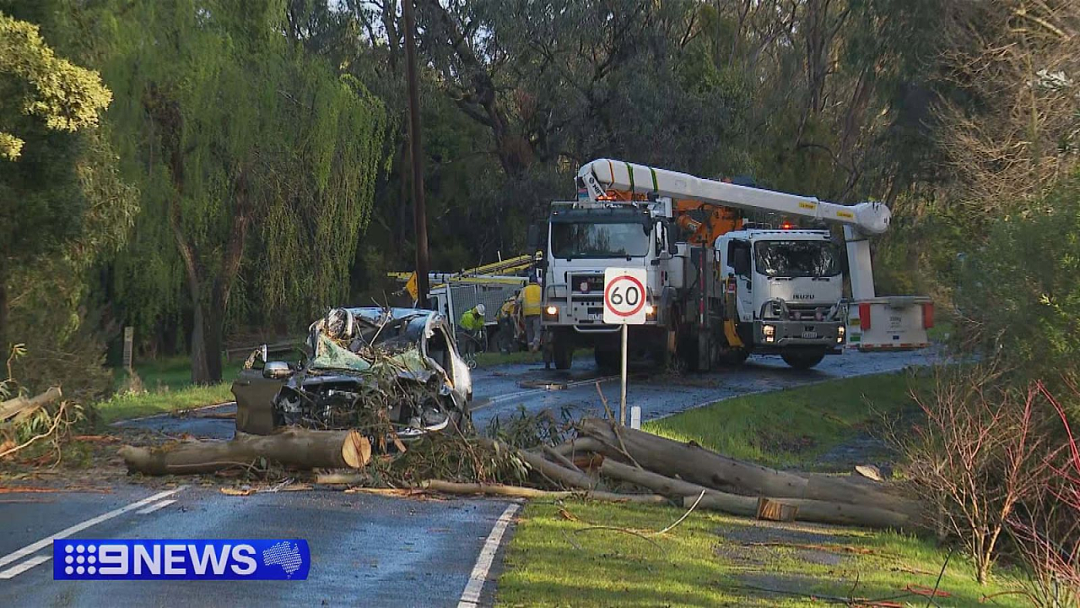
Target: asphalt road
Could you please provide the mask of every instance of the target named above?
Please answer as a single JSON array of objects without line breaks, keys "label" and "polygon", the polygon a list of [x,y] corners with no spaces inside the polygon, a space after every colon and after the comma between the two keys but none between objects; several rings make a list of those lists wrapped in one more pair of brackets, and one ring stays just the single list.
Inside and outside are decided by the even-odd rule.
[{"label": "asphalt road", "polygon": [[[416,606],[490,605],[495,586],[484,581],[500,571],[501,551],[492,534],[501,515],[505,520],[516,505],[502,500],[418,500],[328,491],[262,493],[244,497],[224,496],[213,487],[201,488],[193,478],[192,485],[147,487],[125,482],[112,487],[110,493],[4,494],[0,497],[0,606],[230,605],[266,604]],[[50,541],[55,538],[306,538],[311,548],[312,564],[309,579],[303,582],[53,582]],[[733,396],[807,384],[835,378],[890,371],[928,363],[934,355],[925,351],[912,353],[850,354],[827,358],[816,370],[800,372],[789,369],[777,358],[753,358],[742,368],[680,378],[650,377],[648,369],[633,369],[627,402],[642,407],[643,419],[657,418]],[[514,415],[521,407],[530,412],[569,407],[578,415],[602,413],[595,385],[598,380],[612,406],[618,406],[618,378],[602,377],[590,362],[578,362],[571,372],[547,371],[540,365],[507,365],[476,371],[474,379],[474,422],[483,430],[493,418]],[[131,426],[169,433],[224,438],[232,436],[232,420],[162,416],[124,423]],[[230,411],[228,404],[208,411]],[[490,573],[480,566],[492,563]]]}]

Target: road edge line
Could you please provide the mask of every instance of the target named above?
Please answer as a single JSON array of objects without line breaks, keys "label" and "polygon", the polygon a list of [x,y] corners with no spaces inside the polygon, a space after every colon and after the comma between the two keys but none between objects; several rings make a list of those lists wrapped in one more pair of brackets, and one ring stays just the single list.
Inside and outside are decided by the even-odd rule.
[{"label": "road edge line", "polygon": [[483,588],[496,554],[501,545],[502,539],[513,517],[521,507],[521,503],[512,503],[504,510],[503,514],[499,517],[485,541],[458,604],[458,608],[471,608],[479,605]]},{"label": "road edge line", "polygon": [[188,486],[184,485],[172,490],[167,490],[114,510],[69,527],[45,538],[26,546],[0,558],[0,567],[7,565],[50,545],[54,540],[61,539],[123,514],[179,492]]},{"label": "road edge line", "polygon": [[0,572],[0,580],[9,580],[35,567],[52,559],[52,555],[39,555],[18,564]]}]

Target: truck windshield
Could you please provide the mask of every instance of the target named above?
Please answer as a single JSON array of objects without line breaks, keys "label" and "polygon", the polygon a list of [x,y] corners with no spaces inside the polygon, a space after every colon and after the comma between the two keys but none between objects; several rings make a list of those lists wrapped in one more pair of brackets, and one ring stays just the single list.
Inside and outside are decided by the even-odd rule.
[{"label": "truck windshield", "polygon": [[552,223],[552,253],[555,257],[564,259],[579,258],[637,257],[645,256],[649,252],[650,240],[641,223],[601,223],[573,222],[573,223]]},{"label": "truck windshield", "polygon": [[758,272],[770,277],[832,277],[841,274],[840,254],[838,248],[830,241],[786,240],[784,241],[762,241],[755,244],[756,268]]}]

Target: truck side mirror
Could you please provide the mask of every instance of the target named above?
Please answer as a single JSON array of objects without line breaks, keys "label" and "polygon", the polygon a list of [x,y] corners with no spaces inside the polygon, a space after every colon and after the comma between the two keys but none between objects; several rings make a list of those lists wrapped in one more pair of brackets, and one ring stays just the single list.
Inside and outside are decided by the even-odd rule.
[{"label": "truck side mirror", "polygon": [[527,241],[526,245],[527,251],[535,251],[541,249],[541,234],[539,225],[534,224],[529,226],[527,234]]},{"label": "truck side mirror", "polygon": [[739,247],[734,249],[732,259],[732,264],[736,275],[743,276],[749,276],[750,272],[750,253],[748,248]]},{"label": "truck side mirror", "polygon": [[678,255],[679,251],[679,248],[677,243],[671,242],[669,245],[669,253],[673,256]]}]

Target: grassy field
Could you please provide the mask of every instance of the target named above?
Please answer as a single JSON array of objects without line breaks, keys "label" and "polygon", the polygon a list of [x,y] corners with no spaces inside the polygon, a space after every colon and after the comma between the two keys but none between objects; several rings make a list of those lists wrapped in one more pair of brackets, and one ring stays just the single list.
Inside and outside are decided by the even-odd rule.
[{"label": "grassy field", "polygon": [[644,430],[680,441],[694,441],[707,448],[736,458],[750,460],[774,467],[814,468],[816,458],[880,420],[882,414],[895,414],[912,405],[908,390],[920,387],[925,381],[919,377],[900,373],[876,375],[831,381],[809,386],[736,398],[659,420],[645,423]]},{"label": "grassy field", "polygon": [[[508,549],[505,570],[498,583],[497,604],[505,606],[824,606],[826,597],[893,598],[902,605],[925,606],[927,598],[904,591],[910,585],[932,589],[949,552],[935,547],[933,541],[897,534],[802,524],[776,524],[695,511],[681,525],[661,536],[650,534],[681,517],[684,510],[668,507],[571,502],[559,505],[534,501],[526,507]],[[969,563],[953,554],[939,586],[949,596],[935,599],[940,607],[977,606],[984,595],[1017,590],[1018,581],[1008,573],[999,574],[989,586],[979,586]],[[1003,594],[984,606],[1024,606],[1021,596]],[[588,528],[599,524],[619,530]]]},{"label": "grassy field", "polygon": [[[203,406],[232,400],[231,385],[242,365],[241,361],[225,362],[223,370],[223,382],[205,386],[192,385],[190,379],[190,360],[184,356],[137,364],[135,370],[145,389],[145,393],[120,393],[96,405],[101,421],[107,424],[115,421]],[[122,371],[117,373],[119,389],[127,384],[126,374]]]},{"label": "grassy field", "polygon": [[[670,533],[654,536],[648,531],[661,529],[684,513],[680,508],[576,502],[557,504],[534,502],[526,507],[507,551],[506,569],[499,582],[497,601],[505,606],[818,606],[851,596],[875,599],[892,597],[902,605],[924,606],[927,598],[909,594],[904,588],[932,587],[950,552],[930,540],[896,533],[804,524],[779,524],[696,511]],[[691,440],[729,455],[771,465],[810,468],[824,452],[860,434],[883,412],[898,412],[911,405],[907,390],[921,387],[926,380],[898,373],[849,379],[729,400],[645,425],[647,430],[683,441]],[[942,607],[978,605],[984,595],[1015,591],[1020,583],[1007,571],[1000,571],[991,585],[978,586],[969,561],[954,554],[941,581],[941,589],[950,595],[934,600]],[[986,605],[1025,606],[1018,594],[999,595]],[[589,527],[598,524],[618,530]]]}]

